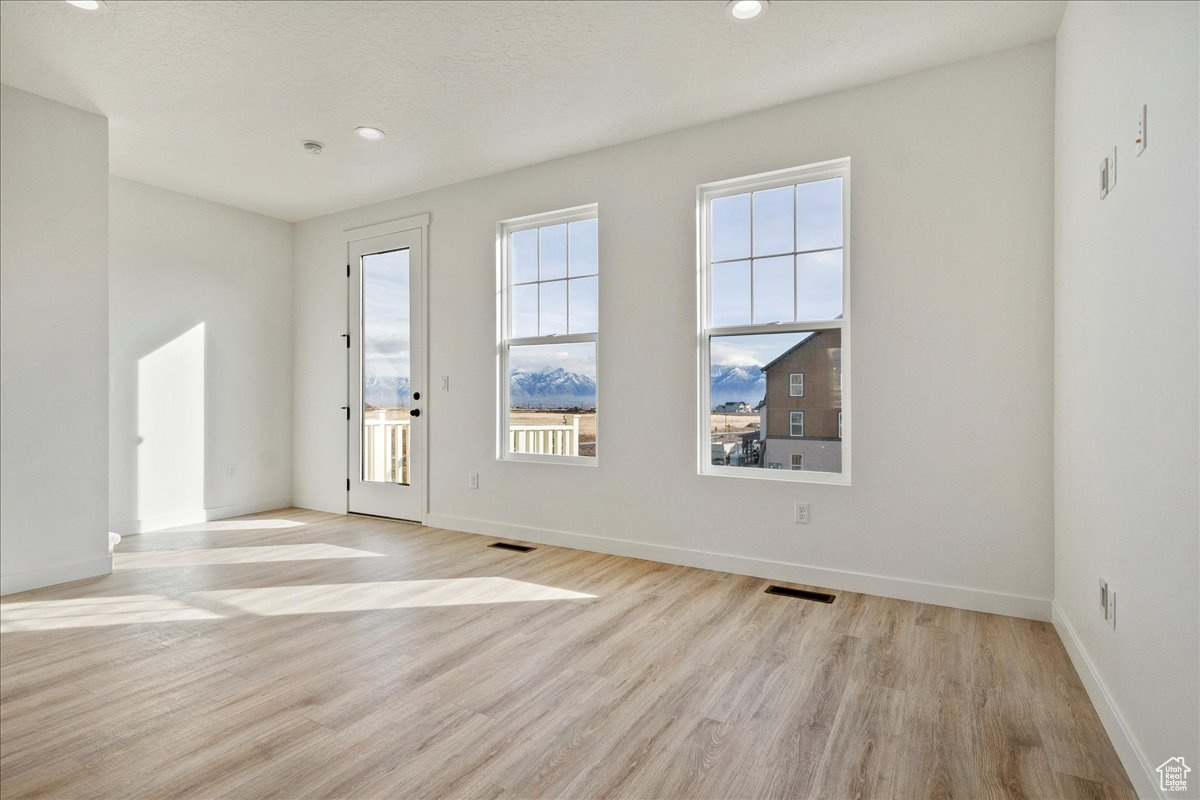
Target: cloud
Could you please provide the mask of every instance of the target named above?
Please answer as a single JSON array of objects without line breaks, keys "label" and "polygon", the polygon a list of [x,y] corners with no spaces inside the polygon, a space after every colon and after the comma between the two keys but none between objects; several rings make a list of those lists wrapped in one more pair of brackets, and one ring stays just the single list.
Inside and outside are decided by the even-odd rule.
[{"label": "cloud", "polygon": [[750,350],[725,344],[719,344],[714,341],[712,348],[711,360],[713,364],[736,366],[761,366],[764,362]]},{"label": "cloud", "polygon": [[510,348],[509,363],[510,370],[514,372],[521,371],[534,372],[546,368],[560,368],[568,372],[584,375],[596,379],[595,345],[591,343],[576,343],[578,344],[519,346]]}]

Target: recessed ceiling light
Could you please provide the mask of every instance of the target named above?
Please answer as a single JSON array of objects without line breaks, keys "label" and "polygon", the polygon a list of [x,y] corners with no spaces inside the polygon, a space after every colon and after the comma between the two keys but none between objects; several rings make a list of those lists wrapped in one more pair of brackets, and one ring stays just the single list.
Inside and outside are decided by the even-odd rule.
[{"label": "recessed ceiling light", "polygon": [[380,140],[385,137],[385,133],[381,130],[377,128],[365,126],[360,126],[355,129],[356,134],[362,139],[374,141]]},{"label": "recessed ceiling light", "polygon": [[95,11],[105,7],[106,3],[102,0],[65,0],[68,4],[84,10]]},{"label": "recessed ceiling light", "polygon": [[748,20],[755,18],[766,12],[769,4],[767,0],[731,0],[726,7],[726,14],[733,19],[741,21]]}]

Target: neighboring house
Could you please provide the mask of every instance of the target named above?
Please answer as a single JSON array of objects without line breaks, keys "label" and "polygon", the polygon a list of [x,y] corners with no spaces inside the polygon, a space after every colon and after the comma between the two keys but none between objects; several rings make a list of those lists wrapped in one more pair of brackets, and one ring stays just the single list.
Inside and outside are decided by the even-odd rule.
[{"label": "neighboring house", "polygon": [[748,403],[739,401],[731,401],[719,405],[713,410],[717,413],[751,413],[751,408]]},{"label": "neighboring house", "polygon": [[841,334],[838,329],[817,332],[785,352],[761,369],[766,375],[766,401],[760,412],[764,452],[759,466],[777,469],[798,469],[828,472],[841,472]]}]

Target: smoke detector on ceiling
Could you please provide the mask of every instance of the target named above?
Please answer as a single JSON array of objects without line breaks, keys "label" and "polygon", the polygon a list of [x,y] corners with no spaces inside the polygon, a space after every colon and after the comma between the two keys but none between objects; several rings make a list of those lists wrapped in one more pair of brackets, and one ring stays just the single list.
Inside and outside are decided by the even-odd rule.
[{"label": "smoke detector on ceiling", "polygon": [[305,151],[310,154],[316,156],[322,153],[324,146],[322,143],[312,140],[305,140],[302,145]]}]

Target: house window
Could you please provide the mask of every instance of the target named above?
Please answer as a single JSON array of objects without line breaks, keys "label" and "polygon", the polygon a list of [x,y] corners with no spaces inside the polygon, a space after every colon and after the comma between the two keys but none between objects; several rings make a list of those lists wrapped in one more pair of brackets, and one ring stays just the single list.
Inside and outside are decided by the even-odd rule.
[{"label": "house window", "polygon": [[804,437],[804,412],[800,411],[793,411],[789,413],[789,435],[792,437]]},{"label": "house window", "polygon": [[597,451],[597,375],[599,267],[597,206],[592,205],[505,221],[499,224],[499,370],[500,394],[498,455],[502,459],[594,464]]},{"label": "house window", "polygon": [[[699,186],[698,192],[700,401],[699,470],[704,474],[849,484],[849,370],[850,298],[848,293],[850,161],[841,160]],[[730,402],[746,402],[760,417],[735,428],[714,416],[712,409]],[[804,469],[770,472],[771,467],[793,463],[787,439],[805,438]],[[740,459],[716,459],[711,455],[718,449],[742,453]]]},{"label": "house window", "polygon": [[803,454],[796,453],[791,455],[791,469],[796,471],[803,470]]}]

